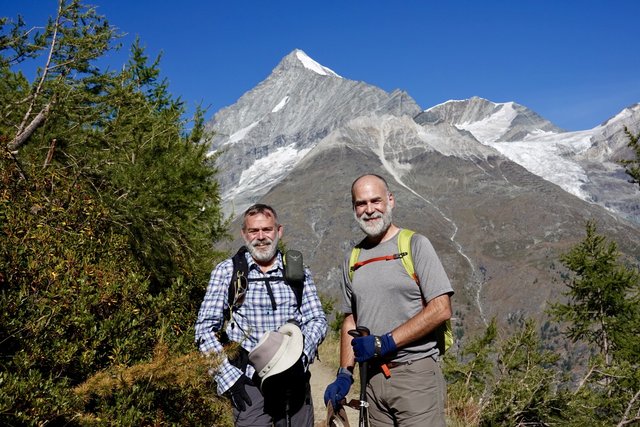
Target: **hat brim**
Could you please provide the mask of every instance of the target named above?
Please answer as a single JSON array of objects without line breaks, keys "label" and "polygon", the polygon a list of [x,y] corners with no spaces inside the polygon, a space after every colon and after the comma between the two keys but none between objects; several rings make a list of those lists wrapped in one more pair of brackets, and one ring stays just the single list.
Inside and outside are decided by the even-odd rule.
[{"label": "hat brim", "polygon": [[344,406],[340,405],[337,411],[333,408],[333,404],[330,400],[327,405],[327,427],[350,427],[349,421],[345,411]]},{"label": "hat brim", "polygon": [[299,327],[292,323],[287,323],[278,329],[278,332],[285,335],[286,347],[282,354],[272,367],[261,379],[263,382],[270,377],[281,373],[292,367],[301,357],[303,350],[304,341],[302,333]]}]

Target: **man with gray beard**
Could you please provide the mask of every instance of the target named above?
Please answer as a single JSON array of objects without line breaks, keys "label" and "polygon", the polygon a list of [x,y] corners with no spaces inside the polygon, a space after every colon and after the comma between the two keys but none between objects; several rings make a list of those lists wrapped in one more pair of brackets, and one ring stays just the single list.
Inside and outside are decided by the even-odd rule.
[{"label": "man with gray beard", "polygon": [[[326,405],[330,400],[334,408],[343,402],[353,382],[352,373],[356,362],[367,365],[366,391],[371,426],[445,426],[444,406],[446,395],[446,386],[440,365],[440,351],[437,334],[452,314],[450,298],[453,290],[436,252],[426,237],[416,233],[410,237],[410,252],[400,253],[398,241],[401,229],[393,224],[392,215],[396,200],[383,177],[369,173],[356,179],[351,186],[353,215],[366,237],[356,246],[359,250],[356,264],[351,257],[351,251],[346,255],[343,266],[343,298],[342,309],[345,315],[341,329],[340,367],[335,381],[326,388],[324,399]],[[405,256],[411,257],[418,280],[410,276],[402,261]],[[353,337],[348,332],[366,327],[371,333]]]},{"label": "man with gray beard", "polygon": [[[314,420],[310,389],[308,368],[316,356],[318,347],[326,335],[327,323],[310,271],[300,266],[300,275],[304,274],[301,301],[285,280],[283,255],[278,249],[278,243],[283,234],[283,226],[279,224],[275,210],[268,205],[256,204],[245,210],[241,233],[247,249],[239,251],[248,268],[243,286],[236,287],[233,298],[229,299],[230,283],[234,274],[233,258],[226,259],[214,268],[199,312],[195,330],[197,343],[204,354],[220,354],[222,362],[214,374],[218,393],[229,398],[233,406],[235,426],[272,426],[291,425],[312,427]],[[284,397],[283,387],[266,387],[263,378],[270,376],[270,384],[277,375],[268,373],[272,369],[290,382],[294,371],[301,373],[294,378],[302,378],[296,392]],[[298,329],[301,355],[286,355],[296,334],[289,336],[280,335],[279,331],[290,331]],[[268,363],[253,366],[252,350],[259,352],[263,347],[268,354]],[[240,346],[230,361],[225,348],[232,347],[234,342]],[[284,367],[281,363],[289,356],[294,357]],[[281,374],[278,365],[287,369]],[[225,313],[231,313],[230,318],[225,319]]]}]

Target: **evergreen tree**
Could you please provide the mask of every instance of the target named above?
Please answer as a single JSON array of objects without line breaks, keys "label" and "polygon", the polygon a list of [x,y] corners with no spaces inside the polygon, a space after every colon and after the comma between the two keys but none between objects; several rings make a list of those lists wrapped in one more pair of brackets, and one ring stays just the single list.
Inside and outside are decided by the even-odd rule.
[{"label": "evergreen tree", "polygon": [[571,393],[567,416],[573,425],[584,425],[585,421],[592,425],[626,425],[640,422],[640,378],[639,371],[640,338],[637,331],[640,325],[640,275],[636,269],[623,265],[615,243],[606,241],[605,237],[597,234],[596,225],[590,220],[586,227],[587,234],[584,240],[562,257],[563,264],[572,272],[565,282],[570,289],[564,295],[569,299],[563,303],[554,303],[549,311],[557,320],[566,324],[566,335],[574,342],[582,341],[592,345],[597,352],[589,362],[589,368],[575,390]]},{"label": "evergreen tree", "polygon": [[483,335],[469,341],[461,349],[457,359],[449,353],[445,358],[445,375],[449,383],[447,407],[450,425],[473,426],[500,426],[550,425],[564,421],[563,409],[567,407],[567,398],[562,394],[556,393],[562,379],[556,363],[559,357],[556,353],[543,349],[542,341],[536,331],[537,325],[534,320],[523,320],[511,335],[499,338],[495,318],[487,327]]},{"label": "evergreen tree", "polygon": [[[74,132],[76,126],[91,124],[77,120],[79,115],[86,120],[89,107],[96,106],[95,102],[100,95],[100,87],[106,76],[94,63],[99,58],[113,48],[113,43],[117,37],[113,29],[104,18],[96,14],[95,9],[83,6],[79,0],[68,2],[61,0],[58,5],[57,15],[48,22],[41,33],[34,28],[25,31],[25,23],[20,17],[15,23],[11,22],[11,27],[8,33],[3,35],[0,45],[3,55],[0,65],[3,70],[3,74],[8,72],[7,68],[27,60],[42,57],[44,62],[39,66],[36,79],[27,88],[23,80],[19,91],[15,92],[5,105],[1,125],[5,134],[7,148],[11,151],[19,150],[33,138],[34,132],[42,127],[56,110],[58,117],[63,110],[69,132]],[[5,18],[2,31],[9,21]]]},{"label": "evergreen tree", "polygon": [[444,372],[450,384],[448,388],[449,403],[447,409],[451,417],[463,421],[464,425],[477,425],[482,415],[483,402],[487,396],[494,380],[495,370],[492,355],[496,353],[497,325],[496,320],[492,319],[482,336],[471,340],[460,350],[457,358],[450,353],[446,354],[444,360]]},{"label": "evergreen tree", "polygon": [[629,140],[628,146],[632,149],[635,155],[635,159],[622,160],[621,163],[625,166],[627,174],[631,177],[630,182],[636,184],[640,185],[640,146],[639,142],[640,136],[640,132],[634,135],[625,125],[624,131],[627,136]]},{"label": "evergreen tree", "polygon": [[[202,110],[198,110],[191,132],[187,132],[182,101],[169,94],[167,82],[160,77],[160,57],[150,62],[138,40],[131,48],[130,61],[116,72],[100,69],[96,60],[116,46],[117,35],[104,18],[78,1],[60,1],[57,14],[40,34],[26,27],[22,20],[0,19],[0,248],[0,423],[4,425],[146,425],[157,424],[230,425],[228,406],[214,395],[207,372],[216,361],[203,359],[193,345],[193,326],[211,267],[221,257],[212,244],[226,236],[226,222],[222,216],[214,168],[200,140],[204,131]],[[30,82],[16,67],[25,60],[40,63],[36,78]]]},{"label": "evergreen tree", "polygon": [[550,351],[542,349],[542,343],[536,330],[536,323],[532,320],[526,320],[520,329],[502,343],[498,351],[496,380],[491,389],[492,393],[486,398],[480,422],[481,426],[503,425],[508,426],[549,425],[562,419],[562,408],[564,403],[555,392],[560,380],[555,364],[559,356]]},{"label": "evergreen tree", "polygon": [[595,345],[607,366],[611,365],[614,355],[626,359],[631,358],[640,353],[640,338],[637,333],[640,297],[640,277],[637,270],[626,267],[619,262],[620,255],[614,242],[607,242],[605,237],[597,234],[596,225],[592,220],[586,224],[586,238],[561,258],[563,264],[574,274],[566,280],[569,290],[564,294],[569,300],[565,303],[556,303],[551,305],[550,313],[559,321],[567,323],[566,335],[575,342],[583,340]]}]

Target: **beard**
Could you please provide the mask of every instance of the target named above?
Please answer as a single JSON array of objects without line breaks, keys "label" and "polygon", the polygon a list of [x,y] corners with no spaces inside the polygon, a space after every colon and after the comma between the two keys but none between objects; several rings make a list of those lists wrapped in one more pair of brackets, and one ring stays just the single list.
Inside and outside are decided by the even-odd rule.
[{"label": "beard", "polygon": [[246,247],[253,258],[258,262],[266,263],[272,260],[276,254],[279,239],[277,233],[274,240],[266,237],[262,240],[254,239],[253,241],[249,241],[245,240]]},{"label": "beard", "polygon": [[[392,207],[388,206],[384,213],[376,212],[370,215],[363,213],[359,218],[354,210],[354,217],[363,232],[368,236],[374,238],[382,236],[389,228],[392,223]],[[383,219],[380,221],[369,222],[367,219]]]}]

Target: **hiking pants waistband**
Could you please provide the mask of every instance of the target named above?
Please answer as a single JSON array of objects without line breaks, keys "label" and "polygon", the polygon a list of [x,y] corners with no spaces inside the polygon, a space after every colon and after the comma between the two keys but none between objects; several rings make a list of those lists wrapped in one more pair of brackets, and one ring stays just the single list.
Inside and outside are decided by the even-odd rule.
[{"label": "hiking pants waistband", "polygon": [[[431,357],[434,361],[438,362],[438,355],[431,356],[426,356],[406,361],[391,361],[384,363],[389,369],[393,369],[400,366],[410,365],[414,363],[424,359],[427,357]],[[372,376],[382,372],[382,366],[383,364],[378,361],[368,361],[368,368],[369,376]]]}]

